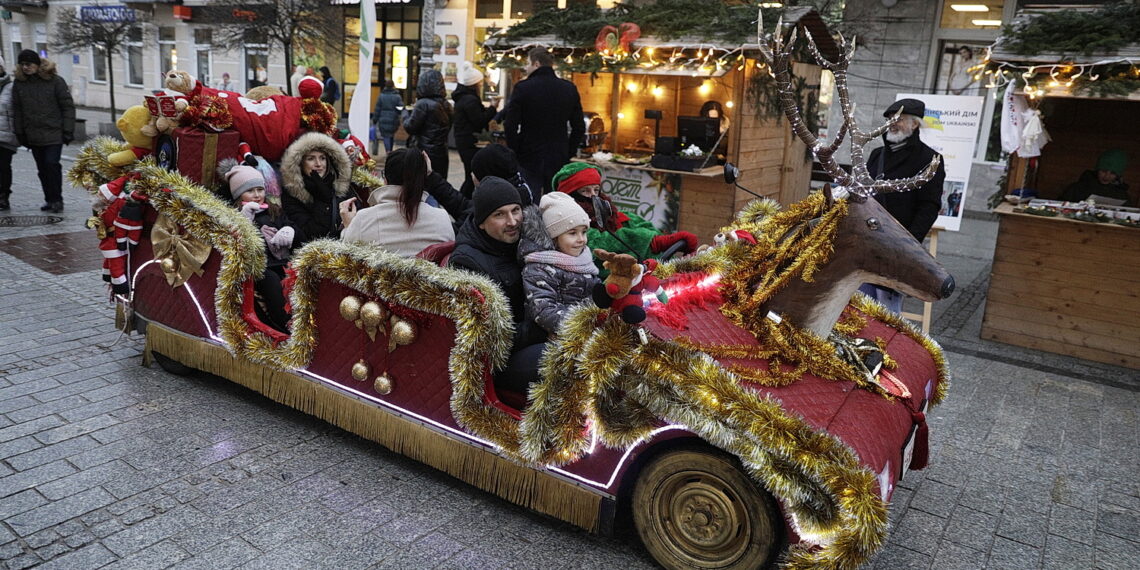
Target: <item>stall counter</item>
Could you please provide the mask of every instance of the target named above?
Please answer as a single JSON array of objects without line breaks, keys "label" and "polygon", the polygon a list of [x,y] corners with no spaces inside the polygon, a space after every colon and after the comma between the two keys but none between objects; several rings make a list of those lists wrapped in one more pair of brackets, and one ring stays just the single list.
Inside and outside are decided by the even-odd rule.
[{"label": "stall counter", "polygon": [[646,165],[629,165],[613,162],[587,161],[603,170],[603,189],[623,211],[633,211],[667,233],[679,230],[689,231],[697,235],[701,243],[711,243],[714,236],[732,221],[737,210],[736,192],[733,186],[724,182],[722,166],[711,166],[695,172],[659,169]]},{"label": "stall counter", "polygon": [[982,338],[1034,349],[1132,368],[1140,369],[1140,265],[1140,229],[1105,223],[1090,223],[1059,217],[1045,217],[1015,212],[1012,206],[1005,203],[994,210],[1000,217],[998,235],[981,334]]}]

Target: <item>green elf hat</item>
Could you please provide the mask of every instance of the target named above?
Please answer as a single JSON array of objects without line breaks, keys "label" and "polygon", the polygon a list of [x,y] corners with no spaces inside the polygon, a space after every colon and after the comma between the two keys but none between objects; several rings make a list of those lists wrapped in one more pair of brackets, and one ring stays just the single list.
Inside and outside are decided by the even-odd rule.
[{"label": "green elf hat", "polygon": [[1118,176],[1123,176],[1128,164],[1128,155],[1121,149],[1110,149],[1100,155],[1097,162],[1096,169],[1110,171],[1114,173]]},{"label": "green elf hat", "polygon": [[552,187],[557,191],[569,194],[582,187],[592,184],[600,184],[601,178],[601,171],[595,166],[582,162],[570,162],[561,168],[552,179]]}]

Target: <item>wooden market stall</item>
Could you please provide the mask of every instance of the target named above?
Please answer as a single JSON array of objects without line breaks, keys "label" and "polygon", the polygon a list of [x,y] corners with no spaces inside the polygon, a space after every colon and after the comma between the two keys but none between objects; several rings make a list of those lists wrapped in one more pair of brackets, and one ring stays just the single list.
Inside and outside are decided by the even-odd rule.
[{"label": "wooden market stall", "polygon": [[[1106,363],[1140,369],[1140,228],[1075,220],[1061,215],[1049,217],[1028,214],[1005,203],[994,210],[999,216],[999,229],[981,334],[981,338]],[[1056,54],[1020,56],[1002,49],[1001,39],[991,54],[990,69],[995,73],[1027,74],[1030,81],[1019,89],[1031,107],[1040,110],[1051,141],[1035,159],[1011,155],[1005,192],[1026,188],[1035,189],[1040,198],[1056,200],[1086,170],[1093,169],[1101,152],[1121,148],[1131,157],[1122,178],[1136,191],[1140,176],[1140,92],[1133,91],[1098,97],[1107,91],[1072,78],[1079,72],[1109,79],[1122,68],[1124,74],[1135,73],[1136,67],[1104,68],[1105,61],[1140,61],[1140,50],[1134,45],[1110,56],[1062,57]]]},{"label": "wooden market stall", "polygon": [[[584,112],[595,117],[595,125],[604,125],[605,137],[579,156],[602,166],[611,185],[605,189],[622,208],[639,208],[639,213],[666,231],[688,230],[706,242],[731,221],[738,210],[756,197],[725,182],[722,165],[726,160],[740,168],[739,185],[786,205],[806,197],[810,186],[812,160],[804,145],[789,129],[775,100],[775,87],[754,35],[742,44],[725,45],[686,37],[667,41],[641,36],[635,43],[640,65],[593,72],[560,72],[578,87]],[[689,171],[667,162],[653,161],[656,166],[631,162],[647,162],[660,147],[657,142],[681,139],[686,133],[682,122],[701,116],[702,107],[711,101],[719,104],[728,120],[720,151],[702,167]],[[494,38],[485,46],[509,57],[525,58],[525,51],[536,44],[552,48],[557,67],[588,55],[590,47],[568,46],[552,35],[508,41]],[[784,33],[799,25],[810,30],[824,56],[835,60],[839,49],[818,14],[808,7],[789,8],[784,14]],[[793,64],[801,102],[809,107],[807,113],[817,110],[821,70],[814,62]],[[676,193],[665,200],[643,199],[637,207],[633,192],[648,185],[656,189],[641,194]],[[594,150],[612,154],[615,160],[599,159]],[[647,110],[660,112],[660,119],[646,118]]]}]

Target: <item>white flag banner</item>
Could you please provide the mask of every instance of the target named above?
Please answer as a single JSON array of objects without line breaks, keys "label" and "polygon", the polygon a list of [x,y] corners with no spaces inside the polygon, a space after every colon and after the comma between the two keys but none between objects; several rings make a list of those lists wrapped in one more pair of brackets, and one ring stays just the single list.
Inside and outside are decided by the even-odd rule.
[{"label": "white flag banner", "polygon": [[360,13],[359,54],[358,79],[350,102],[348,122],[350,132],[367,145],[369,140],[369,134],[371,103],[371,80],[375,42],[374,33],[376,25],[376,15],[374,2],[360,2]]}]

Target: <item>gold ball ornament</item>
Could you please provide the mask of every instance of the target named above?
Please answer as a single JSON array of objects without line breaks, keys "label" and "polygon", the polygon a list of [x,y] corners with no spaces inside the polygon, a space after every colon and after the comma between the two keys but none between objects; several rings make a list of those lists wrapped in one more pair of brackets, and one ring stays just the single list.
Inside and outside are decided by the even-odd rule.
[{"label": "gold ball ornament", "polygon": [[366,380],[370,373],[370,369],[367,363],[362,359],[353,365],[351,372],[354,379],[358,381],[362,381]]},{"label": "gold ball ornament", "polygon": [[161,259],[160,266],[163,272],[168,274],[177,272],[179,265],[177,260],[172,257],[166,257]]},{"label": "gold ball ornament", "polygon": [[340,315],[346,320],[351,321],[355,321],[359,316],[361,309],[361,302],[359,298],[350,295],[343,298],[339,306]]},{"label": "gold ball ornament", "polygon": [[375,302],[369,301],[360,307],[359,314],[364,326],[374,329],[382,323],[385,316],[385,309]]},{"label": "gold ball ornament", "polygon": [[394,351],[396,346],[403,346],[411,344],[416,340],[416,328],[414,324],[408,321],[403,320],[395,316],[391,318],[389,342],[389,352]]},{"label": "gold ball ornament", "polygon": [[373,388],[374,386],[375,391],[381,395],[387,395],[392,391],[393,385],[391,380],[385,373],[375,378]]}]

